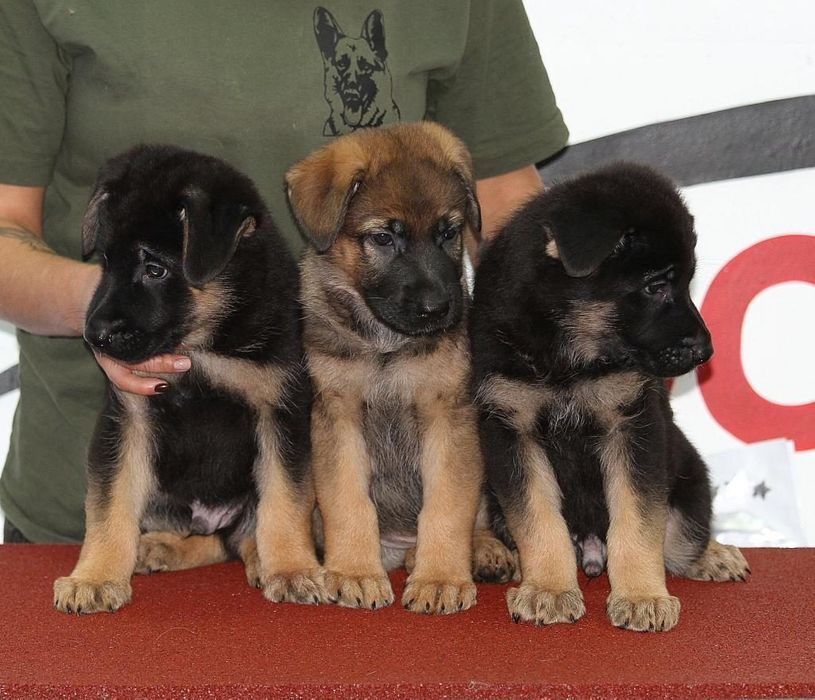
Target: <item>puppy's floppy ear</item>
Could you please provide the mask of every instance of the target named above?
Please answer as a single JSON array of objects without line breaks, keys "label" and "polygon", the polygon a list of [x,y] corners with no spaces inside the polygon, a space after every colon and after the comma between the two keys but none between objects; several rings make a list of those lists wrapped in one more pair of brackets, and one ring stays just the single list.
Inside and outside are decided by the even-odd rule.
[{"label": "puppy's floppy ear", "polygon": [[201,287],[222,272],[232,257],[242,236],[250,235],[256,229],[257,223],[248,206],[240,202],[212,200],[208,192],[194,186],[190,186],[184,189],[181,197],[179,215],[181,219],[184,233],[182,263],[185,277],[194,287]]},{"label": "puppy's floppy ear", "polygon": [[344,34],[331,13],[325,8],[319,6],[314,10],[313,20],[315,37],[322,56],[327,60],[333,60],[337,43]]},{"label": "puppy's floppy ear", "polygon": [[607,257],[611,254],[624,232],[617,221],[617,216],[612,212],[592,210],[569,206],[554,206],[546,213],[545,228],[550,232],[557,248],[557,254],[568,275],[574,277],[584,277],[594,272]]},{"label": "puppy's floppy ear", "polygon": [[82,226],[82,255],[83,259],[87,259],[96,247],[97,241],[101,226],[101,218],[103,214],[102,210],[105,202],[109,196],[109,193],[105,187],[100,184],[96,188],[88,204],[83,217]]},{"label": "puppy's floppy ear", "polygon": [[482,222],[480,205],[476,195],[475,184],[470,176],[464,171],[456,168],[455,172],[465,191],[467,201],[467,205],[465,215],[473,235],[476,241],[481,242],[482,238],[481,234]]},{"label": "puppy's floppy ear", "polygon": [[364,148],[357,152],[354,139],[341,139],[312,154],[289,169],[285,177],[287,198],[296,223],[320,253],[326,252],[333,244],[343,224],[350,203],[364,181],[366,162],[364,158]]},{"label": "puppy's floppy ear", "polygon": [[387,58],[387,52],[385,44],[384,18],[380,10],[373,10],[367,17],[363,24],[361,36],[368,44],[377,57],[384,62]]}]

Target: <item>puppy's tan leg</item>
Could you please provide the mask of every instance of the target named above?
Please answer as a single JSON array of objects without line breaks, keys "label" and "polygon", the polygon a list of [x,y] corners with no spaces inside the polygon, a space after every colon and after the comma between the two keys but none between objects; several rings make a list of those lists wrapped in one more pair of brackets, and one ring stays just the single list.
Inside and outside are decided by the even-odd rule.
[{"label": "puppy's tan leg", "polygon": [[169,531],[155,531],[142,534],[139,540],[138,552],[135,572],[142,574],[189,569],[224,562],[230,558],[221,537],[216,535],[186,535],[182,533]]},{"label": "puppy's tan leg", "polygon": [[238,545],[239,558],[243,561],[245,569],[245,574],[249,585],[255,588],[262,588],[262,575],[256,540],[254,536],[249,536],[242,539]]},{"label": "puppy's tan leg", "polygon": [[739,549],[733,546],[721,544],[714,539],[708,539],[709,530],[699,526],[682,512],[672,508],[668,515],[664,548],[666,567],[670,573],[692,579],[710,581],[745,581],[750,573],[749,566]]},{"label": "puppy's tan leg", "polygon": [[310,477],[300,484],[293,483],[282,462],[277,431],[270,415],[259,419],[258,436],[261,455],[256,471],[260,497],[258,507],[256,537],[257,567],[253,563],[251,544],[242,545],[241,555],[246,565],[248,578],[252,583],[253,567],[259,569],[260,585],[266,598],[274,602],[288,602],[318,604],[327,600],[324,584],[324,575],[316,556],[312,531],[312,514],[315,504],[314,488]]},{"label": "puppy's tan leg", "polygon": [[[473,533],[472,556],[472,576],[475,581],[495,583],[504,583],[514,579],[519,572],[519,565],[517,559],[517,552],[510,551],[490,530],[476,528]],[[412,547],[405,552],[404,568],[409,575],[415,567],[416,548]]]},{"label": "puppy's tan leg", "polygon": [[715,540],[711,539],[702,556],[681,573],[682,576],[692,579],[708,581],[746,581],[751,571],[745,558],[737,547],[720,543]]},{"label": "puppy's tan leg", "polygon": [[370,459],[362,432],[361,400],[353,396],[326,392],[317,396],[312,414],[313,468],[317,496],[323,521],[325,558],[325,587],[330,600],[344,606],[375,609],[391,604],[394,598],[390,582],[381,561],[378,519],[375,507],[369,496]]},{"label": "puppy's tan leg", "polygon": [[622,436],[615,436],[608,442],[603,454],[604,481],[610,521],[607,537],[608,557],[608,573],[611,584],[611,592],[607,600],[607,613],[614,626],[640,631],[666,631],[677,625],[680,609],[679,599],[668,594],[665,579],[664,543],[667,518],[667,504],[644,504],[633,488],[630,479],[630,464]]},{"label": "puppy's tan leg", "polygon": [[521,571],[521,585],[506,592],[510,615],[514,621],[529,621],[541,625],[564,622],[574,622],[585,614],[585,605],[578,585],[576,557],[567,525],[561,513],[561,492],[552,467],[544,452],[531,438],[521,437],[520,454],[527,474],[525,501],[522,507],[505,511],[509,527],[518,548]]},{"label": "puppy's tan leg", "polygon": [[422,453],[423,505],[419,516],[415,562],[415,566],[407,581],[401,602],[408,610],[425,613],[450,613],[469,608],[476,603],[476,590],[472,578],[472,539],[481,490],[483,470],[472,408],[468,405],[451,405],[444,401],[435,400],[419,406],[424,431]]},{"label": "puppy's tan leg", "polygon": [[139,537],[139,524],[149,493],[153,487],[152,466],[150,462],[150,440],[146,422],[139,414],[143,406],[138,397],[125,397],[129,411],[122,427],[121,440],[118,462],[112,482],[104,488],[91,472],[86,505],[86,534],[78,562],[70,576],[57,579],[54,584],[54,606],[64,612],[87,613],[116,610],[129,602],[131,595],[130,579],[135,567]]},{"label": "puppy's tan leg", "polygon": [[[472,573],[474,581],[497,583],[504,583],[514,579],[520,570],[517,558],[517,552],[512,552],[488,529],[482,529],[476,528],[473,533],[472,564]],[[409,575],[415,567],[416,548],[411,546],[405,553],[404,567]]]}]

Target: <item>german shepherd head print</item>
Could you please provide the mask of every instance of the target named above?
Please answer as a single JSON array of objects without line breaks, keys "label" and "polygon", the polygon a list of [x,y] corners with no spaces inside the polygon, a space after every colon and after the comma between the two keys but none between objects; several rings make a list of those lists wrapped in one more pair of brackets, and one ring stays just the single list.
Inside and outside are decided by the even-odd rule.
[{"label": "german shepherd head print", "polygon": [[388,54],[385,43],[384,19],[380,10],[373,10],[363,22],[360,36],[352,37],[345,34],[331,13],[323,7],[317,7],[314,14],[314,32],[324,65],[324,96],[330,108],[330,113],[324,125],[323,136],[334,136],[349,133],[363,127],[376,127],[388,122],[400,120],[400,112],[392,96],[392,77],[387,65]]}]

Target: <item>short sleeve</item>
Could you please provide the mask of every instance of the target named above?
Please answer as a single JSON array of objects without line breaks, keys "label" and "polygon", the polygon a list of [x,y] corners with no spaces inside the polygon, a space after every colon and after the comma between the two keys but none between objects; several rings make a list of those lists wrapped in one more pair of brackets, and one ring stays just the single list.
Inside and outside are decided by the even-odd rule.
[{"label": "short sleeve", "polygon": [[36,9],[29,0],[1,0],[0,5],[0,123],[0,183],[30,186],[44,186],[48,184],[61,142],[65,123],[65,97],[68,79],[68,61],[43,26]]},{"label": "short sleeve", "polygon": [[501,174],[548,158],[566,146],[568,132],[557,104],[532,31],[521,0],[471,0],[468,35],[462,59],[452,74],[431,76],[428,92],[428,117],[450,127],[468,146],[472,154],[477,178],[483,178]]}]

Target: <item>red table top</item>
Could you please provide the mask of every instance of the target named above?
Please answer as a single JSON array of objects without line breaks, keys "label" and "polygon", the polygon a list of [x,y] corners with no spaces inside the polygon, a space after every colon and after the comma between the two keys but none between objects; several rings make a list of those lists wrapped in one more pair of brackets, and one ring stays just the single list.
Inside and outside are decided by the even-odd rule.
[{"label": "red table top", "polygon": [[[246,584],[240,564],[232,563],[183,572],[134,577],[134,601],[117,613],[76,617],[57,612],[51,607],[53,578],[70,573],[79,551],[75,546],[5,545],[0,547],[0,618],[5,638],[0,644],[0,697],[280,697],[371,697],[381,698],[454,697],[684,697],[815,696],[815,549],[747,551],[753,574],[749,583],[703,583],[670,578],[667,586],[683,602],[679,626],[667,633],[638,633],[614,629],[605,617],[604,602],[609,588],[607,578],[581,579],[588,614],[576,624],[540,628],[510,622],[504,599],[506,585],[479,585],[477,607],[445,618],[408,613],[397,604],[378,612],[270,603]],[[397,572],[392,579],[398,599],[404,584],[404,573]]]}]

